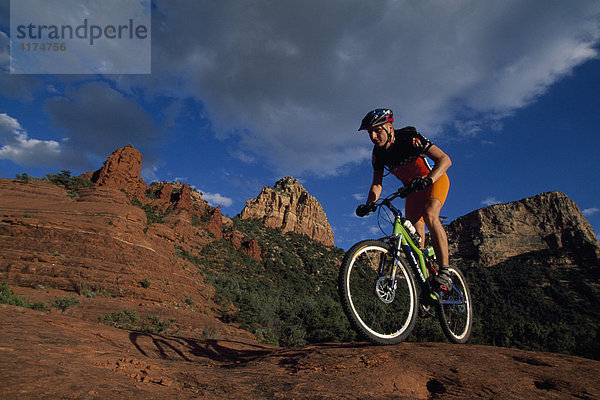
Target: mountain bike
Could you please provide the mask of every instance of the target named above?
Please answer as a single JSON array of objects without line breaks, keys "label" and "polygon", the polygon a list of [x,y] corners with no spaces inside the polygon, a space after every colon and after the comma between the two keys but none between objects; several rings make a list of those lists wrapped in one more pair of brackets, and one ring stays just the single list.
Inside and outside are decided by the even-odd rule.
[{"label": "mountain bike", "polygon": [[377,344],[395,344],[403,341],[409,336],[415,325],[419,316],[432,316],[437,318],[446,337],[453,343],[465,343],[470,335],[472,323],[472,301],[466,279],[458,267],[451,266],[449,270],[452,281],[452,289],[447,291],[436,290],[433,279],[437,273],[435,266],[435,255],[432,247],[420,249],[420,238],[414,227],[391,202],[398,197],[405,198],[411,191],[405,186],[381,201],[370,204],[369,214],[379,209],[378,219],[381,223],[382,211],[393,226],[393,233],[380,239],[364,240],[355,244],[346,252],[340,269],[338,286],[344,310],[355,329]]}]

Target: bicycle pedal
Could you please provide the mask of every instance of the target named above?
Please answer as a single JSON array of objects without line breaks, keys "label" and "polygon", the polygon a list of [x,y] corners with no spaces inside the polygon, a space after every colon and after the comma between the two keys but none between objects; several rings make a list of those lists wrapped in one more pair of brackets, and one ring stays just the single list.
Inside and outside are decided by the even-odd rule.
[{"label": "bicycle pedal", "polygon": [[422,318],[436,317],[435,316],[434,312],[431,311],[431,306],[426,306],[422,305],[420,306],[419,315]]}]

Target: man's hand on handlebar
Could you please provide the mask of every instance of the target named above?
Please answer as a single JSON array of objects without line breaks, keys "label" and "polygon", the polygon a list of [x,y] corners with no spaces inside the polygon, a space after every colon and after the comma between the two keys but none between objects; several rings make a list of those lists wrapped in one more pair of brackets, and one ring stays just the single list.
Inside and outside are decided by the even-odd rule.
[{"label": "man's hand on handlebar", "polygon": [[417,177],[412,179],[410,183],[406,186],[402,188],[400,188],[398,192],[401,198],[406,198],[410,193],[419,191],[425,189],[433,184],[433,180],[428,177]]},{"label": "man's hand on handlebar", "polygon": [[373,203],[369,204],[362,204],[357,207],[355,212],[357,216],[362,217],[368,215],[374,211],[375,211],[376,207]]},{"label": "man's hand on handlebar", "polygon": [[433,180],[431,178],[427,177],[416,177],[410,182],[410,186],[413,190],[414,191],[419,191],[424,189],[432,185],[433,184]]},{"label": "man's hand on handlebar", "polygon": [[370,214],[376,210],[378,205],[389,203],[392,200],[397,197],[406,198],[410,193],[422,190],[432,185],[434,181],[429,177],[416,177],[407,185],[398,189],[395,193],[382,200],[378,203],[362,204],[357,207],[355,212],[357,216],[362,217],[366,216]]}]

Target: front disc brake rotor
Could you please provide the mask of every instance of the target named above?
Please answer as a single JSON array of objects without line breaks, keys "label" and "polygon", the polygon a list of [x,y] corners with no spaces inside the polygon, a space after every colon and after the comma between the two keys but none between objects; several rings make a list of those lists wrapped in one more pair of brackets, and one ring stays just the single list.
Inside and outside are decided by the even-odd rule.
[{"label": "front disc brake rotor", "polygon": [[395,289],[392,285],[391,279],[386,277],[382,277],[377,280],[375,291],[377,295],[381,301],[388,304],[394,301],[395,295]]}]

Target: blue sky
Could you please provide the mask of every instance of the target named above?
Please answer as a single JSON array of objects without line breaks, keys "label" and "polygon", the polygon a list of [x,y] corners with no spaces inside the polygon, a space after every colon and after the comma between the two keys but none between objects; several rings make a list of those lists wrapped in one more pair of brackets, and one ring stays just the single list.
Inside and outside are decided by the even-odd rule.
[{"label": "blue sky", "polygon": [[[517,200],[550,190],[562,191],[578,204],[598,235],[600,231],[600,170],[598,152],[600,145],[600,2],[595,0],[571,2],[531,0],[389,1],[338,0],[316,1],[154,1],[152,8],[152,74],[39,75],[10,74],[10,1],[0,0],[0,177],[12,178],[19,173],[41,176],[66,169],[76,174],[97,169],[114,149],[131,143],[144,154],[143,177],[147,180],[178,180],[194,186],[231,218],[239,213],[247,201],[285,175],[295,176],[324,207],[339,247],[346,248],[361,239],[377,236],[375,217],[360,219],[353,215],[357,204],[364,201],[371,179],[370,155],[372,147],[366,135],[356,131],[364,114],[374,107],[393,108],[397,127],[412,125],[452,157],[450,193],[442,214],[451,220],[486,205]],[[400,183],[391,175],[384,180],[384,192],[394,190]]]}]

